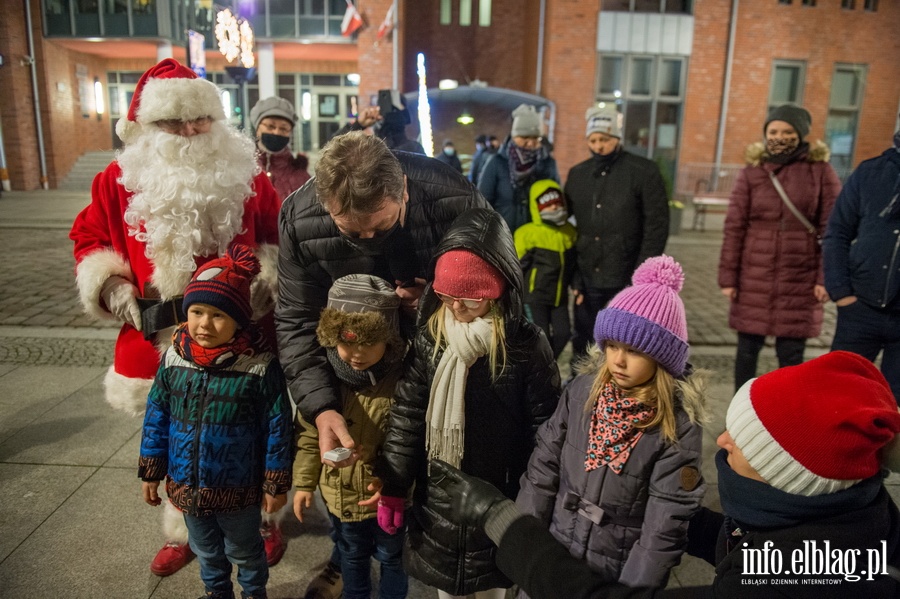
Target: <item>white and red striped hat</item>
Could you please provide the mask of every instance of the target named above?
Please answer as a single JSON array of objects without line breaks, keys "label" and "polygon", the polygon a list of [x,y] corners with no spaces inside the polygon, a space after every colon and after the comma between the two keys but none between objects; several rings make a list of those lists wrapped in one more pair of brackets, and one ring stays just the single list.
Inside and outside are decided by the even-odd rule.
[{"label": "white and red striped hat", "polygon": [[900,431],[900,411],[887,381],[873,364],[859,355],[843,351],[835,351],[796,366],[782,368],[749,381],[737,391],[726,413],[726,428],[750,465],[772,486],[789,493],[804,496],[824,495],[845,489],[878,473],[883,463],[892,457],[884,455],[885,449]]}]

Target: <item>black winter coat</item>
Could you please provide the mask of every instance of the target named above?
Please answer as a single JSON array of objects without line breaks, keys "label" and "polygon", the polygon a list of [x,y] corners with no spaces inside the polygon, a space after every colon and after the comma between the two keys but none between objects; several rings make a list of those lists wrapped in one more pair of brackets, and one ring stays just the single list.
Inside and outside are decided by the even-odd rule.
[{"label": "black winter coat", "polygon": [[[507,279],[507,289],[501,301],[506,328],[507,359],[505,371],[492,382],[487,357],[480,358],[469,368],[465,396],[465,432],[462,471],[493,483],[509,498],[514,498],[534,444],[536,431],[554,412],[559,397],[560,375],[549,344],[542,331],[523,317],[521,271],[507,226],[497,214],[489,209],[472,211],[459,219],[435,252],[435,257],[453,249],[465,249],[477,254],[500,270]],[[425,436],[430,387],[443,349],[433,359],[434,342],[424,325],[440,304],[429,285],[420,304],[419,329],[415,341],[415,360],[397,391],[381,462],[375,472],[384,482],[383,495],[403,498],[415,482],[414,504],[407,512],[408,531],[403,565],[411,576],[455,596],[511,585],[494,564],[495,547],[482,530],[458,525],[450,516],[450,496],[427,479]]]},{"label": "black winter coat", "polygon": [[337,380],[315,335],[320,313],[327,303],[327,293],[334,280],[349,274],[373,274],[392,282],[396,280],[408,281],[415,277],[426,278],[427,267],[438,244],[457,216],[473,208],[488,207],[475,188],[462,175],[435,165],[431,158],[397,151],[397,157],[406,176],[409,198],[405,225],[390,237],[384,254],[376,256],[363,255],[342,237],[333,221],[317,198],[314,178],[286,199],[280,214],[279,293],[276,309],[276,327],[280,357],[292,396],[306,421],[314,422],[317,415],[326,410],[341,410],[342,403]]},{"label": "black winter coat", "polygon": [[599,168],[596,160],[591,158],[576,165],[569,171],[564,190],[568,204],[575,218],[578,237],[576,248],[578,268],[572,286],[577,289],[615,289],[627,286],[636,267],[649,257],[661,255],[668,239],[669,220],[668,201],[664,184],[657,165],[650,160],[622,151],[608,169]]}]

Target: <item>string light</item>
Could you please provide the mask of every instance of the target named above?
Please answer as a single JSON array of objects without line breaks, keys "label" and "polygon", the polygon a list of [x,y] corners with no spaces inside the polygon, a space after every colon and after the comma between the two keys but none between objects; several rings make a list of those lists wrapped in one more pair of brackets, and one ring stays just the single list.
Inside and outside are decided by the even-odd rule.
[{"label": "string light", "polygon": [[434,157],[434,149],[430,107],[428,99],[426,80],[425,58],[423,53],[417,53],[417,70],[419,86],[418,91],[418,115],[420,126],[423,147],[427,156]]}]

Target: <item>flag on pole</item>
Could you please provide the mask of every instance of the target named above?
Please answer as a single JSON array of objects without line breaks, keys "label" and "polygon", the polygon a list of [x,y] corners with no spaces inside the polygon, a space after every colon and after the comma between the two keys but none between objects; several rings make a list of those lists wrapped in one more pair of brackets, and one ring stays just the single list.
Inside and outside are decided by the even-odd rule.
[{"label": "flag on pole", "polygon": [[394,25],[393,18],[394,5],[392,4],[387,12],[386,16],[384,20],[379,27],[377,31],[377,39],[381,39],[387,35],[392,31]]},{"label": "flag on pole", "polygon": [[350,36],[359,29],[363,25],[363,21],[362,17],[355,7],[351,0],[346,0],[347,8],[341,24],[341,30],[342,36]]}]

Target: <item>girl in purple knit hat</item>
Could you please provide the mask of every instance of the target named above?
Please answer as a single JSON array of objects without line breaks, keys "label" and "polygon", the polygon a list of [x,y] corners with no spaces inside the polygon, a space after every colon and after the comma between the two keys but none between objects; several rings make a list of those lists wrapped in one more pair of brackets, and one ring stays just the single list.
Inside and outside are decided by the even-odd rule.
[{"label": "girl in purple knit hat", "polygon": [[679,295],[685,277],[679,264],[666,255],[647,259],[633,274],[632,285],[619,293],[597,316],[594,331],[595,345],[579,369],[580,374],[566,387],[554,415],[538,430],[537,445],[530,459],[516,502],[520,510],[542,520],[561,544],[607,579],[635,587],[665,587],[670,569],[678,564],[686,546],[688,521],[699,510],[705,487],[700,471],[705,374],[693,373],[687,362],[688,350],[685,310]]}]

